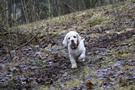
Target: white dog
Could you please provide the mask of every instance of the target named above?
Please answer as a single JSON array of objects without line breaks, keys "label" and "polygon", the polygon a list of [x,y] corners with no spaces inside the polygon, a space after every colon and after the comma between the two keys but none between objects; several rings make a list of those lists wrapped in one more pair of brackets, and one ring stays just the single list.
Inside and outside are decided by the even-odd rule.
[{"label": "white dog", "polygon": [[77,59],[85,61],[85,55],[86,49],[84,45],[84,39],[82,39],[80,35],[75,31],[71,31],[69,32],[68,32],[64,38],[63,43],[64,47],[67,47],[68,49],[69,56],[72,66],[72,68],[77,68],[76,58]]}]

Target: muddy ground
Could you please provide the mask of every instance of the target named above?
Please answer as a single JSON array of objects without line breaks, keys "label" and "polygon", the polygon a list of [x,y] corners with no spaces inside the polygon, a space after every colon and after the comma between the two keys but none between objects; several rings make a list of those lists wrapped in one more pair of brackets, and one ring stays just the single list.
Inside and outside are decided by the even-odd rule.
[{"label": "muddy ground", "polygon": [[[17,48],[22,44],[14,45],[11,51],[12,61],[10,59],[10,54],[1,52],[0,63],[0,88],[6,90],[10,89],[10,90],[14,89],[18,90],[23,89],[29,89],[38,90],[36,89],[47,90],[45,89],[53,90],[57,89],[64,90],[89,90],[93,89],[95,90],[100,89],[104,90],[111,89],[117,90],[120,89],[131,90],[135,89],[135,1],[128,1],[118,4],[105,6],[92,9],[67,15],[59,17],[54,18],[50,20],[45,20],[34,23],[27,25],[19,26],[19,29],[22,35],[26,35],[25,33],[30,30],[36,27],[35,32],[41,32],[27,45]],[[62,41],[66,33],[71,30],[76,30],[81,36],[85,38],[85,44],[87,51],[87,56],[85,62],[77,61],[78,65],[78,69],[71,69],[71,64],[68,55],[67,50],[62,47]],[[1,46],[1,51],[4,48]],[[23,36],[24,38],[27,36]]]}]

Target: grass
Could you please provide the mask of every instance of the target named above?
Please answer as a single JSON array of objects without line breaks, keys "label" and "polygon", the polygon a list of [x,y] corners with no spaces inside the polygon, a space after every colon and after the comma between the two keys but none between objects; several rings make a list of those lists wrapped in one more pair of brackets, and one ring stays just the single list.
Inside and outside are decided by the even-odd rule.
[{"label": "grass", "polygon": [[92,18],[88,19],[85,23],[85,25],[93,25],[91,26],[98,24],[100,24],[103,20],[101,16],[93,16]]},{"label": "grass", "polygon": [[39,90],[49,90],[49,88],[43,85],[39,88],[37,89]]},{"label": "grass", "polygon": [[69,88],[76,87],[80,85],[81,81],[77,78],[78,79],[74,79],[69,82],[68,81],[66,87]]},{"label": "grass", "polygon": [[44,62],[41,60],[36,59],[38,60],[31,60],[29,61],[29,65],[33,65],[33,64],[38,66],[41,65],[48,63],[46,62]]}]

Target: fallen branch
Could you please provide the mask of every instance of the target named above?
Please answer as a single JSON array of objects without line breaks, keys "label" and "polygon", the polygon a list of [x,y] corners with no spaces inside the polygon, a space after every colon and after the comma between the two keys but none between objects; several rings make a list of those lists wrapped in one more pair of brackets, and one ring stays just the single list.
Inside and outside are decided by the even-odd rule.
[{"label": "fallen branch", "polygon": [[10,9],[6,9],[0,12],[0,13],[4,13],[4,12],[9,10]]},{"label": "fallen branch", "polygon": [[11,33],[6,32],[2,32],[1,34],[0,32],[0,35],[4,35],[11,34],[17,34],[14,32],[9,32]]},{"label": "fallen branch", "polygon": [[29,43],[36,37],[38,37],[36,36],[40,33],[38,33],[33,37],[29,40],[29,41],[18,47],[15,49],[17,50],[21,48]]}]

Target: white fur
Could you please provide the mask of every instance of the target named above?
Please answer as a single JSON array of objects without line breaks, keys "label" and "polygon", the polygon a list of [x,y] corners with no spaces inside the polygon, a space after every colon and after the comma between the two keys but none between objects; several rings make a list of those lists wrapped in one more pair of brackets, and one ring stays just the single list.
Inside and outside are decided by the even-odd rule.
[{"label": "white fur", "polygon": [[85,61],[85,55],[86,49],[84,45],[84,39],[81,39],[81,36],[75,31],[72,31],[68,32],[64,38],[63,43],[64,47],[67,47],[68,49],[69,56],[72,66],[72,68],[77,68],[77,66],[76,59],[77,59]]}]

